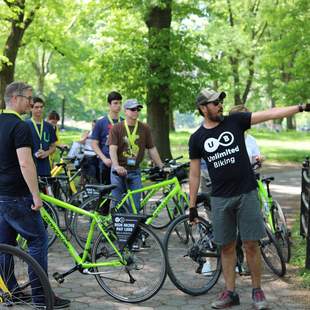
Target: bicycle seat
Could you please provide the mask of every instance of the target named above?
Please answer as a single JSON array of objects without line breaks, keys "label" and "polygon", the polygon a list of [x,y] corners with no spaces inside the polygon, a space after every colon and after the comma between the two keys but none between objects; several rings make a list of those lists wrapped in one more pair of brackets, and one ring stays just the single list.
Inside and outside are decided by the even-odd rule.
[{"label": "bicycle seat", "polygon": [[266,177],[268,178],[264,178],[263,177],[262,182],[271,183],[269,182],[274,181],[274,177]]},{"label": "bicycle seat", "polygon": [[117,187],[117,185],[110,184],[110,185],[93,184],[86,184],[85,187],[87,189],[92,189],[97,191],[101,193],[99,194],[105,194],[110,193],[113,189]]}]

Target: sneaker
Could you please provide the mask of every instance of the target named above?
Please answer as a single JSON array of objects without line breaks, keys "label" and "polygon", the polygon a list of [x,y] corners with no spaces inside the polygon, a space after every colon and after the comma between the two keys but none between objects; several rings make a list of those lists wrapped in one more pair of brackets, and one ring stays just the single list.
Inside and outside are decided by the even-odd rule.
[{"label": "sneaker", "polygon": [[63,299],[59,297],[55,296],[54,299],[54,304],[53,308],[56,309],[61,309],[66,308],[70,306],[71,301],[67,299]]},{"label": "sneaker", "polygon": [[20,292],[13,293],[12,296],[12,302],[15,303],[28,303],[32,302],[32,296],[23,292],[19,291]]},{"label": "sneaker", "polygon": [[211,264],[209,260],[206,260],[206,261],[203,265],[201,273],[205,276],[209,276],[213,274],[213,272]]},{"label": "sneaker", "polygon": [[256,310],[267,310],[268,308],[268,306],[263,290],[259,288],[257,289],[253,289],[252,294],[252,296],[253,304]]},{"label": "sneaker", "polygon": [[237,293],[226,290],[225,291],[221,293],[218,299],[211,304],[213,305],[211,305],[213,309],[221,309],[228,308],[232,306],[239,305],[240,303],[239,297]]}]

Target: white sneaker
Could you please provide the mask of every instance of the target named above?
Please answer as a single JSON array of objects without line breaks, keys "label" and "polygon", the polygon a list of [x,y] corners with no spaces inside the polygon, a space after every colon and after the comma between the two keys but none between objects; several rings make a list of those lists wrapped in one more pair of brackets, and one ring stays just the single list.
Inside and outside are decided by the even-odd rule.
[{"label": "white sneaker", "polygon": [[206,276],[212,275],[213,272],[212,267],[209,260],[207,260],[204,264],[202,268],[201,274],[205,275]]}]

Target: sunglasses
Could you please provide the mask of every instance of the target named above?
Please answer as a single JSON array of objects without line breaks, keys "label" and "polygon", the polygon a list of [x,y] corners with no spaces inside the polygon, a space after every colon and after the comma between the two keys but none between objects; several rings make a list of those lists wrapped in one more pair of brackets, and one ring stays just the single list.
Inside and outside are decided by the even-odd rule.
[{"label": "sunglasses", "polygon": [[130,108],[127,110],[133,111],[131,112],[136,112],[136,111],[140,112],[141,110],[142,109],[138,107],[136,108]]},{"label": "sunglasses", "polygon": [[219,104],[223,104],[223,99],[219,99],[212,101],[203,103],[203,105],[207,105],[212,103],[214,106],[218,106]]}]

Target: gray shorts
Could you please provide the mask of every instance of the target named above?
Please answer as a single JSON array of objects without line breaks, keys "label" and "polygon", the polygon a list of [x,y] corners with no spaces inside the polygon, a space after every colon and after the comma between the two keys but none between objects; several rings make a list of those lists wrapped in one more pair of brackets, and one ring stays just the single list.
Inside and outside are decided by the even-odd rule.
[{"label": "gray shorts", "polygon": [[213,225],[215,242],[219,245],[225,245],[236,240],[237,234],[237,227],[242,241],[247,240],[260,240],[266,234],[258,196],[256,189],[251,192],[228,198],[220,197],[211,197],[212,215],[212,221]]}]

